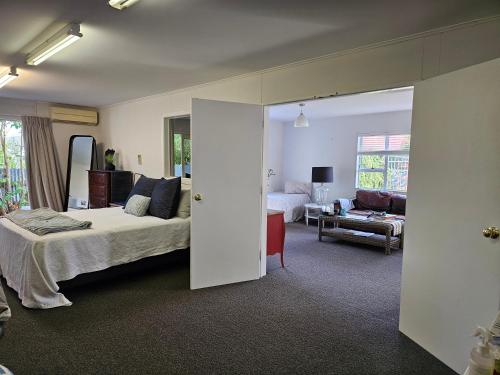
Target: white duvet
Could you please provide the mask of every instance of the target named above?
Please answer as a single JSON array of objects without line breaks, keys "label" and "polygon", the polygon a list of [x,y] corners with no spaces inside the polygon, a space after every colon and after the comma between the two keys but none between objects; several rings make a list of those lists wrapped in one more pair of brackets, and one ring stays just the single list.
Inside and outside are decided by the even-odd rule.
[{"label": "white duvet", "polygon": [[284,211],[284,219],[286,223],[290,222],[297,221],[303,218],[304,214],[304,204],[311,202],[309,194],[289,194],[281,192],[268,192],[267,195],[267,209],[279,210]]},{"label": "white duvet", "polygon": [[71,303],[63,294],[58,292],[57,282],[71,279],[80,274],[101,270],[117,265],[134,261],[139,259],[189,247],[190,239],[190,218],[184,219],[177,217],[167,220],[150,216],[138,217],[124,213],[121,207],[73,211],[64,214],[79,220],[88,220],[92,222],[92,229],[49,234],[44,236],[38,236],[18,226],[5,218],[0,220],[0,274],[7,280],[7,284],[17,291],[23,305],[30,308],[48,308],[71,305]]}]

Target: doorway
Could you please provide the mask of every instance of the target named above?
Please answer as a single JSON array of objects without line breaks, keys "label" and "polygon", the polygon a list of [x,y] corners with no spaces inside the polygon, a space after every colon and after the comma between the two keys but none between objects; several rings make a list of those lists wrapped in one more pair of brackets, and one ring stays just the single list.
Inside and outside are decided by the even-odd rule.
[{"label": "doorway", "polygon": [[[413,87],[400,88],[269,106],[268,111],[266,150],[264,172],[265,177],[264,186],[267,209],[283,211],[286,228],[284,256],[286,268],[299,275],[305,285],[309,283],[328,291],[332,296],[341,295],[340,301],[371,315],[384,314],[394,322],[392,328],[397,331],[401,277],[406,196],[408,180],[413,98]],[[390,256],[385,255],[385,237],[378,231],[394,222],[395,227],[391,233]],[[282,272],[279,257],[269,256],[266,269],[269,274]],[[325,211],[340,213],[341,209],[344,216],[337,221],[318,222]],[[324,225],[327,232],[320,243],[318,237],[319,225]],[[338,226],[339,236],[329,236],[332,226]],[[377,298],[367,304],[366,291]],[[373,222],[382,224],[380,228],[364,224]],[[396,201],[403,206],[396,208],[391,202]],[[317,170],[330,172],[318,175]],[[371,198],[377,201],[369,206]]]},{"label": "doorway", "polygon": [[191,140],[191,118],[187,114],[186,116],[182,116],[167,118],[165,120],[165,129],[164,134],[165,138],[165,144],[167,145],[165,159],[165,174],[178,177],[191,178],[192,173],[191,166],[192,143]]}]

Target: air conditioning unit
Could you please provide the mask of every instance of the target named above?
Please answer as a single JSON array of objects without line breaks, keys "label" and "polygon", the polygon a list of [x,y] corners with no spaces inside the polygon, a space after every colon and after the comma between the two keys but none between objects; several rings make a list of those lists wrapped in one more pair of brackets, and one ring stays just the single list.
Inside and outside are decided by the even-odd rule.
[{"label": "air conditioning unit", "polygon": [[98,113],[96,109],[87,109],[71,107],[53,106],[50,109],[50,115],[53,122],[68,123],[78,124],[83,125],[89,125],[96,126],[98,123]]}]

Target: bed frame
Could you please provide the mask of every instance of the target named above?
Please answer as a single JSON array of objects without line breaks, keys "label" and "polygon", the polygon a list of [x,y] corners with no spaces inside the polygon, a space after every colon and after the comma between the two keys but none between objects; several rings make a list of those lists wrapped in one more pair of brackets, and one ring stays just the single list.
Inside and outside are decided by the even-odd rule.
[{"label": "bed frame", "polygon": [[112,280],[117,280],[130,277],[132,275],[162,270],[168,270],[180,265],[189,265],[189,249],[182,249],[159,255],[143,258],[133,262],[111,267],[103,270],[94,272],[77,275],[75,278],[65,281],[61,281],[57,283],[61,292],[72,289],[86,286],[95,283]]}]

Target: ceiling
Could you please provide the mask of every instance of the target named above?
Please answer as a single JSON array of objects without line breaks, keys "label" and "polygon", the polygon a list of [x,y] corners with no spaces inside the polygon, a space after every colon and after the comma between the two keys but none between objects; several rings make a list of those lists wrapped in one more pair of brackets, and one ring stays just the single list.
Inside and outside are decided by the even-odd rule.
[{"label": "ceiling", "polygon": [[[106,0],[26,0],[18,1],[0,0],[2,19],[0,26],[0,68],[18,65],[21,77],[0,90],[0,96],[94,106],[99,106],[177,89],[372,43],[500,13],[500,0],[328,0],[322,1],[282,0],[143,0],[126,10],[118,11],[108,6]],[[24,66],[25,55],[43,39],[70,21],[81,21],[82,39],[37,67]]]},{"label": "ceiling", "polygon": [[[413,101],[413,88],[402,88],[397,89],[348,95],[324,99],[313,100],[304,102],[303,112],[308,120],[316,120],[342,116],[389,112],[411,110]],[[294,121],[300,112],[299,103],[289,103],[269,107],[269,118],[276,121],[287,122]]]}]

